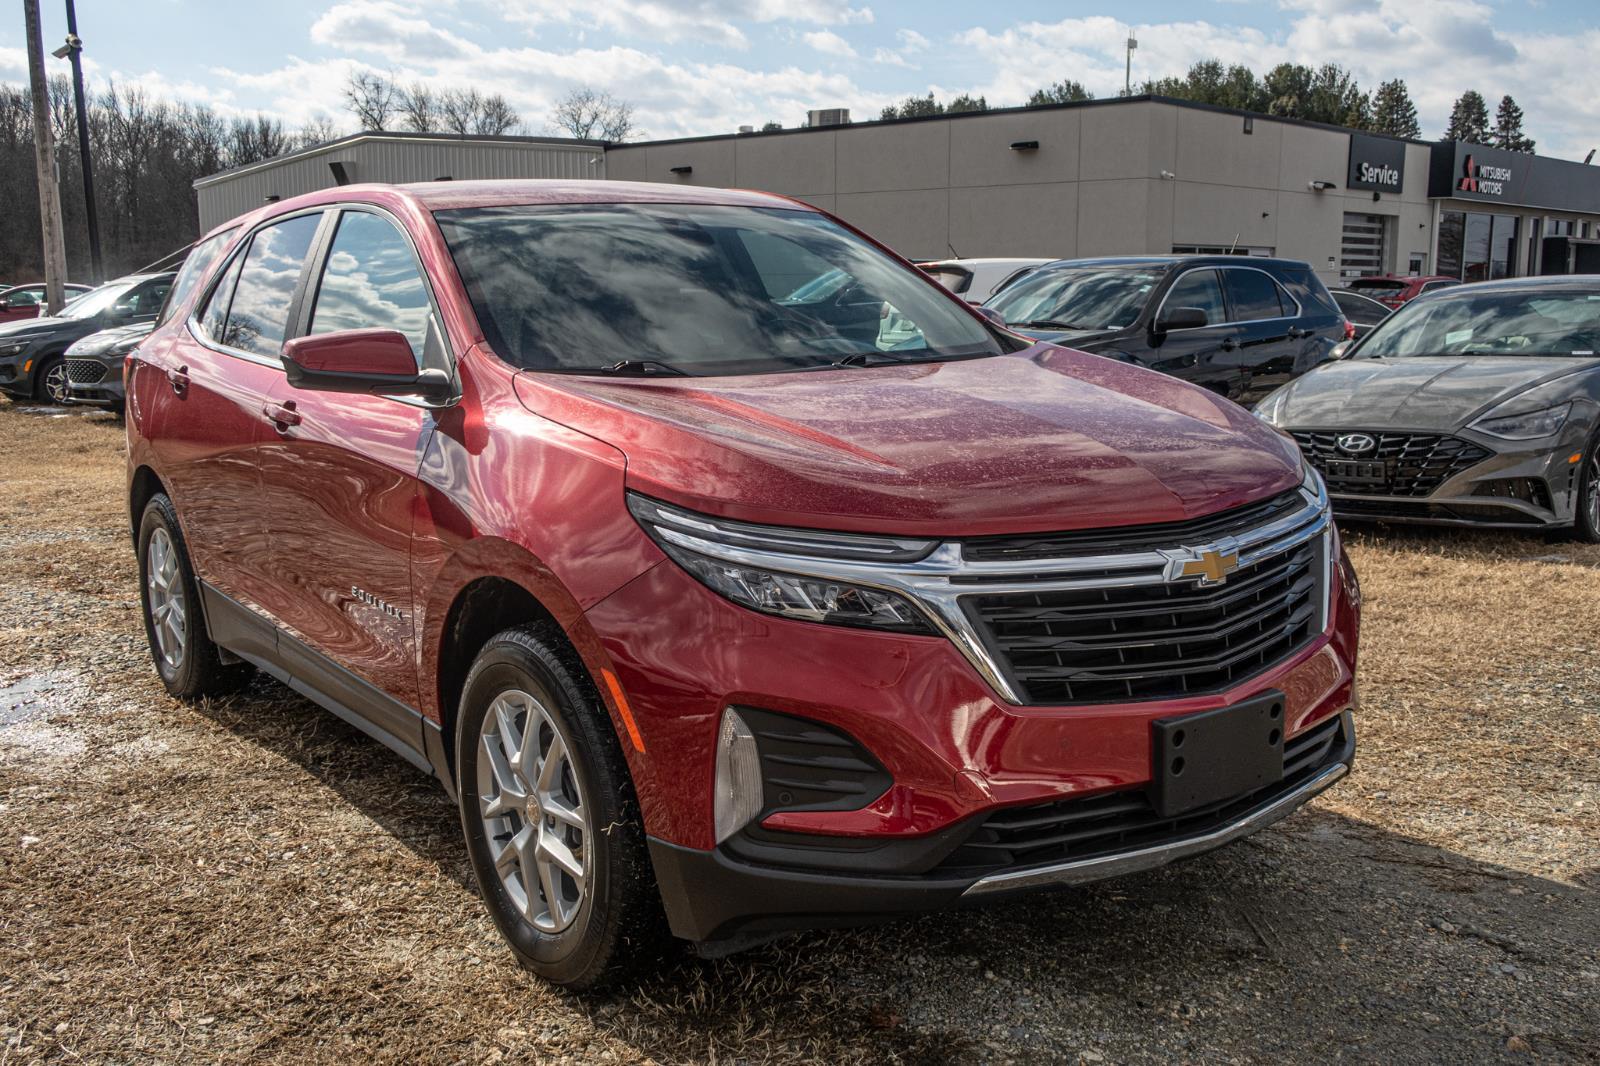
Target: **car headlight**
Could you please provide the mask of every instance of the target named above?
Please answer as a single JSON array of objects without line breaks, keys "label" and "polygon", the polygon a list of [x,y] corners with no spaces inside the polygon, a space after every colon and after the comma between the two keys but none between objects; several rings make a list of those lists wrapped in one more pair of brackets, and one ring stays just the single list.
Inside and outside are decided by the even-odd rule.
[{"label": "car headlight", "polygon": [[[937,632],[921,609],[896,592],[807,574],[807,560],[874,562],[912,562],[929,554],[937,542],[762,526],[710,518],[631,493],[627,497],[628,508],[657,545],[688,573],[720,595],[751,610],[796,620],[930,635]],[[783,570],[751,562],[751,554],[783,556]]]},{"label": "car headlight", "polygon": [[1553,435],[1562,429],[1570,413],[1571,402],[1525,413],[1512,415],[1499,415],[1492,412],[1470,424],[1468,428],[1493,436],[1513,440],[1535,439]]},{"label": "car headlight", "polygon": [[22,353],[28,346],[27,342],[19,342],[4,345],[0,345],[0,357],[8,357]]},{"label": "car headlight", "polygon": [[1252,409],[1252,414],[1271,425],[1277,426],[1279,417],[1288,397],[1288,391],[1286,387],[1277,390],[1267,396]]}]

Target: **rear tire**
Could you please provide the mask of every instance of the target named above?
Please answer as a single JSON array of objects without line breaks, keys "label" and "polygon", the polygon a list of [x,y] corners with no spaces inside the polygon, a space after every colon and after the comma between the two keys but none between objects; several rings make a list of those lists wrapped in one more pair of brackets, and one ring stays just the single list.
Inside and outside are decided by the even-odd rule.
[{"label": "rear tire", "polygon": [[243,685],[254,671],[248,663],[222,664],[218,648],[206,634],[198,589],[173,503],[164,493],[157,493],[147,502],[139,527],[138,544],[140,600],[147,638],[159,676],[170,695],[188,700],[231,693]]},{"label": "rear tire", "polygon": [[615,731],[591,686],[580,682],[580,670],[535,628],[515,628],[496,635],[480,652],[465,682],[455,732],[455,767],[463,829],[479,889],[493,920],[522,966],[548,981],[573,990],[587,990],[626,979],[658,963],[665,941],[665,924],[631,781]]},{"label": "rear tire", "polygon": [[1598,432],[1585,451],[1580,464],[1574,513],[1573,533],[1576,539],[1586,543],[1600,543],[1600,434]]}]

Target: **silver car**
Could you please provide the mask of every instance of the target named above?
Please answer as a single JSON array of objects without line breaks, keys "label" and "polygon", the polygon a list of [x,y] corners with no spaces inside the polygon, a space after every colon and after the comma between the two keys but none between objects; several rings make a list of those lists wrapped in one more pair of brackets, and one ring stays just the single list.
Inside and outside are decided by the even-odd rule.
[{"label": "silver car", "polygon": [[1581,540],[1600,543],[1600,276],[1571,276],[1509,280],[1451,288],[1406,304],[1332,362],[1307,373],[1261,401],[1256,415],[1292,435],[1326,480],[1336,514],[1349,518],[1510,528],[1570,527]]}]

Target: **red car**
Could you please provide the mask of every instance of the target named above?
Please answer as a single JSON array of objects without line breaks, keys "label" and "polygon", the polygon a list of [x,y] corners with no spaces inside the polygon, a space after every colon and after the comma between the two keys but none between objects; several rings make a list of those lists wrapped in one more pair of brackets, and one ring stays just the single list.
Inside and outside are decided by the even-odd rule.
[{"label": "red car", "polygon": [[[629,183],[513,181],[341,187],[273,204],[208,237],[187,260],[160,325],[127,361],[130,502],[149,642],[163,683],[180,698],[224,692],[256,667],[294,687],[436,776],[458,799],[468,848],[487,907],[521,962],[553,982],[587,988],[650,962],[666,932],[721,952],[793,929],[979,901],[1145,869],[1222,845],[1287,815],[1352,765],[1359,594],[1319,481],[1291,441],[1229,401],[1171,377],[1010,334],[871,239],[815,208],[774,195]],[[833,270],[849,275],[844,285],[806,285]]]},{"label": "red car", "polygon": [[[42,282],[0,288],[0,322],[39,317],[46,298],[46,287]],[[64,285],[65,298],[68,302],[91,289],[87,286],[69,283]]]},{"label": "red car", "polygon": [[1462,284],[1461,279],[1444,276],[1381,275],[1356,278],[1347,283],[1346,288],[1383,304],[1392,309],[1397,308],[1425,293]]}]

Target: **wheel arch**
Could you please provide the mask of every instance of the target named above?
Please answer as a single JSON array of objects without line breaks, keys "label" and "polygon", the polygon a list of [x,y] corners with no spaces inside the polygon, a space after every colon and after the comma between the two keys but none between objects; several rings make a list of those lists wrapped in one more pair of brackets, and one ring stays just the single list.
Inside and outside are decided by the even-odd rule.
[{"label": "wheel arch", "polygon": [[131,475],[129,485],[129,503],[130,533],[133,540],[137,543],[141,518],[148,503],[157,493],[167,493],[166,488],[159,477],[149,465],[139,465]]}]

